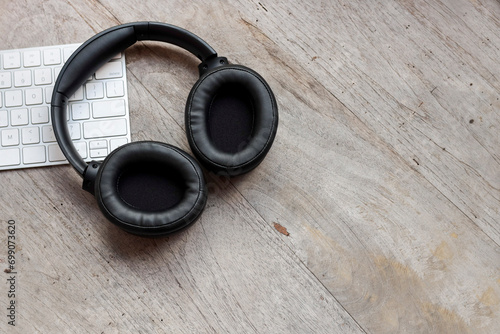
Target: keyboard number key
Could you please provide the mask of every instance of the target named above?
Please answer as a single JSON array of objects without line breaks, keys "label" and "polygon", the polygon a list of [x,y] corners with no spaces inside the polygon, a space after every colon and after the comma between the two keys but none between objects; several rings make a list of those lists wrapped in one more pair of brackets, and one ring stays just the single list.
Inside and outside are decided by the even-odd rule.
[{"label": "keyboard number key", "polygon": [[31,109],[31,114],[32,124],[39,124],[48,123],[49,121],[49,113],[48,108],[47,106],[43,106],[41,107],[35,107]]},{"label": "keyboard number key", "polygon": [[45,85],[52,84],[52,72],[51,68],[45,68],[43,69],[38,69],[34,71],[34,77],[35,85]]},{"label": "keyboard number key", "polygon": [[19,133],[18,129],[6,129],[1,131],[1,145],[4,146],[15,146],[19,145]]},{"label": "keyboard number key", "polygon": [[5,88],[10,88],[12,85],[11,73],[9,72],[0,72],[0,89]]},{"label": "keyboard number key", "polygon": [[42,163],[46,162],[46,151],[44,146],[30,146],[32,147],[27,147],[23,148],[22,153],[23,151],[23,163],[26,164]]},{"label": "keyboard number key", "polygon": [[31,86],[32,82],[31,75],[31,71],[29,70],[21,70],[23,71],[18,71],[14,72],[14,86],[17,87],[24,87]]}]

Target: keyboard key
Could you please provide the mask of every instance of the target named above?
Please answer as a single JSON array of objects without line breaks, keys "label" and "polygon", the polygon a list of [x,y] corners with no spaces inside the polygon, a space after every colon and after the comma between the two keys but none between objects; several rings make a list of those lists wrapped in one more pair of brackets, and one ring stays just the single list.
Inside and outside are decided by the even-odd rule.
[{"label": "keyboard key", "polygon": [[0,110],[0,127],[4,127],[8,126],[8,114],[7,110]]},{"label": "keyboard key", "polygon": [[45,85],[52,84],[52,72],[51,68],[44,68],[42,69],[36,69],[34,72],[34,77],[35,85]]},{"label": "keyboard key", "polygon": [[124,96],[124,86],[122,81],[108,81],[110,82],[106,82],[106,93],[107,97],[119,97]]},{"label": "keyboard key", "polygon": [[86,98],[89,99],[100,99],[104,97],[104,92],[103,83],[101,82],[90,82],[92,83],[87,83],[85,86],[86,94]]},{"label": "keyboard key", "polygon": [[107,156],[108,153],[107,148],[103,148],[105,149],[100,149],[90,150],[90,157],[93,159],[99,158],[103,158]]},{"label": "keyboard key", "polygon": [[53,91],[53,86],[47,86],[49,87],[45,87],[45,103],[50,104],[51,102],[52,95]]},{"label": "keyboard key", "polygon": [[12,126],[16,126],[27,125],[29,120],[28,117],[28,109],[24,108],[20,108],[22,109],[15,109],[11,110],[11,124]]},{"label": "keyboard key", "polygon": [[108,120],[87,122],[83,124],[84,138],[88,139],[93,138],[103,137],[104,135],[108,136],[122,136],[127,134],[127,123],[125,119],[117,119],[113,120]]},{"label": "keyboard key", "polygon": [[39,129],[38,127],[24,127],[26,128],[22,128],[22,143],[26,145],[31,144],[36,144],[40,142],[40,138]]},{"label": "keyboard key", "polygon": [[30,86],[32,85],[31,72],[30,70],[20,70],[22,71],[18,71],[14,72],[14,86],[17,87],[25,87]]},{"label": "keyboard key", "polygon": [[63,49],[64,57],[64,62],[66,62],[72,54],[78,47],[79,46],[75,46],[73,47],[67,47]]},{"label": "keyboard key", "polygon": [[61,63],[61,54],[59,49],[47,49],[43,51],[44,65],[57,65]]},{"label": "keyboard key", "polygon": [[98,149],[107,148],[107,141],[105,140],[97,140],[95,141],[90,141],[89,146],[90,146],[90,150]]},{"label": "keyboard key", "polygon": [[2,94],[0,91],[0,107],[2,107]]},{"label": "keyboard key", "polygon": [[39,107],[33,107],[31,110],[31,116],[32,124],[39,124],[48,123],[49,121],[49,110],[47,106],[43,106]]},{"label": "keyboard key", "polygon": [[27,147],[23,148],[22,153],[23,151],[23,163],[25,164],[29,164],[42,163],[46,162],[46,153],[45,146],[30,146],[32,147]]},{"label": "keyboard key", "polygon": [[20,68],[21,64],[21,60],[20,53],[18,52],[9,52],[3,54],[3,68],[6,69],[11,69]]},{"label": "keyboard key", "polygon": [[69,99],[69,101],[76,101],[83,100],[83,86],[81,86]]},{"label": "keyboard key", "polygon": [[0,72],[0,89],[5,88],[9,88],[12,86],[11,73],[9,72]]},{"label": "keyboard key", "polygon": [[122,116],[126,115],[125,102],[122,98],[118,100],[102,101],[92,103],[93,113],[93,117],[96,118],[111,117],[118,116]]},{"label": "keyboard key", "polygon": [[95,76],[97,80],[103,79],[118,78],[123,76],[122,67],[122,63],[120,62],[113,62],[113,61],[105,64],[99,69],[95,72]]},{"label": "keyboard key", "polygon": [[26,89],[25,94],[25,101],[26,105],[33,105],[42,104],[43,102],[42,89],[40,88],[35,88],[31,89]]},{"label": "keyboard key", "polygon": [[12,148],[10,149],[0,149],[0,166],[7,166],[18,165],[21,163],[20,158],[20,150],[17,148]]},{"label": "keyboard key", "polygon": [[22,106],[23,101],[22,96],[22,90],[12,90],[10,91],[6,91],[5,94],[5,102],[4,102],[6,107],[17,107]]},{"label": "keyboard key", "polygon": [[45,126],[43,127],[42,128],[42,139],[44,143],[46,143],[55,142],[56,140],[53,130],[52,126]]},{"label": "keyboard key", "polygon": [[64,155],[58,145],[57,144],[55,145],[49,145],[48,148],[48,153],[49,161],[54,162],[59,161],[63,161],[66,159]]},{"label": "keyboard key", "polygon": [[110,142],[110,151],[112,151],[119,147],[128,143],[128,142],[127,138],[117,138],[115,139],[111,139]]},{"label": "keyboard key", "polygon": [[74,145],[77,151],[83,159],[87,159],[88,155],[87,154],[87,146],[86,142],[74,142]]},{"label": "keyboard key", "polygon": [[81,120],[88,119],[90,118],[90,114],[89,105],[88,103],[75,103],[71,105],[72,116],[73,120]]},{"label": "keyboard key", "polygon": [[72,124],[68,124],[68,128],[72,140],[79,140],[81,137],[81,131],[80,124],[78,123],[70,123]]},{"label": "keyboard key", "polygon": [[32,50],[30,51],[25,51],[23,54],[23,61],[24,67],[33,67],[40,66],[41,64],[41,58],[40,51],[38,50]]},{"label": "keyboard key", "polygon": [[19,133],[18,129],[6,129],[1,131],[1,145],[4,146],[15,146],[19,145]]},{"label": "keyboard key", "polygon": [[60,72],[62,69],[62,67],[56,67],[58,68],[54,68],[54,77],[56,81],[58,77],[59,76]]}]

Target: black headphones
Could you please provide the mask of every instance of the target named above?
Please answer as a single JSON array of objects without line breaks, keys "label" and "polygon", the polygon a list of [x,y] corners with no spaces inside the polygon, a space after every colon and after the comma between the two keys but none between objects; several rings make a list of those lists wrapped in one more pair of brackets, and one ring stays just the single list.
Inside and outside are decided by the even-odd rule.
[{"label": "black headphones", "polygon": [[179,27],[157,22],[136,22],[113,27],[98,34],[81,45],[68,60],[62,69],[55,84],[51,104],[51,114],[54,133],[60,148],[69,162],[83,178],[83,189],[94,195],[103,214],[112,222],[131,233],[147,236],[167,235],[188,226],[201,214],[207,199],[207,192],[202,170],[194,159],[181,149],[163,143],[146,141],[129,143],[114,150],[101,162],[92,161],[88,164],[83,160],[73,145],[68,129],[66,112],[69,97],[98,69],[115,55],[123,51],[137,41],[147,40],[160,41],[176,45],[192,53],[202,61],[199,67],[200,77],[189,94],[185,110],[186,135],[191,148],[197,159],[209,170],[219,175],[233,176],[245,173],[256,167],[264,159],[272,144],[278,127],[278,112],[276,100],[269,86],[259,74],[247,67],[229,64],[226,58],[217,56],[215,50],[199,37]]}]

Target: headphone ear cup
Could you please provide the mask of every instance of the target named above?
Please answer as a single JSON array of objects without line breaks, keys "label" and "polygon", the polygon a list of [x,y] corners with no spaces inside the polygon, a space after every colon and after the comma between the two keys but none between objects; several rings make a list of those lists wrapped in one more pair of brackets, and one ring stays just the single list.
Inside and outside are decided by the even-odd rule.
[{"label": "headphone ear cup", "polygon": [[233,176],[243,174],[257,167],[267,154],[272,145],[277,131],[278,121],[278,110],[275,98],[267,82],[256,72],[246,67],[237,65],[226,65],[212,70],[203,75],[197,82],[192,89],[187,100],[185,117],[187,137],[192,151],[199,161],[209,170],[218,174]]},{"label": "headphone ear cup", "polygon": [[113,223],[130,233],[146,236],[158,236],[170,234],[188,226],[196,220],[203,210],[207,199],[206,187],[202,172],[196,161],[185,152],[170,145],[157,142],[133,142],[117,149],[107,156],[99,168],[95,183],[95,195],[99,206],[104,215]]}]

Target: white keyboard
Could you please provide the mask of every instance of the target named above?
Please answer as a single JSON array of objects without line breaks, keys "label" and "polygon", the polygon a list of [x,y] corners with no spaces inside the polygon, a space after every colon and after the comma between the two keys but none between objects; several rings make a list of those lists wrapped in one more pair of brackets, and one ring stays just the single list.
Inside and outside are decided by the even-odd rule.
[{"label": "white keyboard", "polygon": [[[50,117],[50,108],[53,86],[63,65],[80,44],[69,44],[56,46],[0,51],[0,170],[56,165],[67,163],[57,144],[52,128]],[[94,73],[80,89],[69,99],[68,114],[68,127],[75,146],[84,160],[101,160],[114,149],[130,141],[130,129],[125,60],[124,53],[116,56]]]}]

